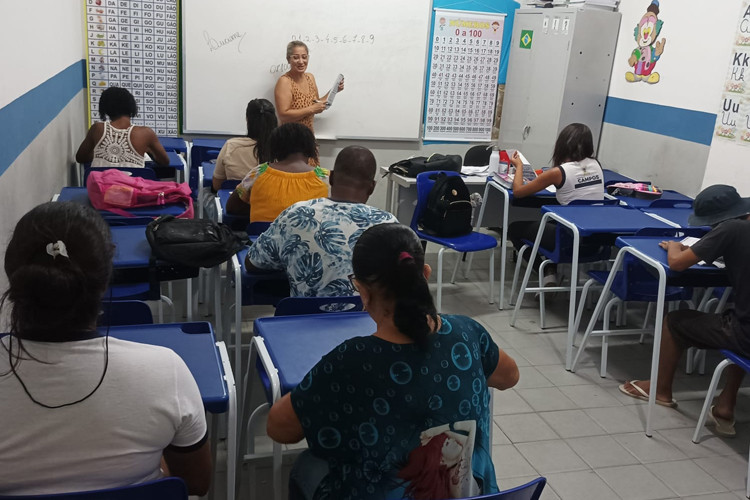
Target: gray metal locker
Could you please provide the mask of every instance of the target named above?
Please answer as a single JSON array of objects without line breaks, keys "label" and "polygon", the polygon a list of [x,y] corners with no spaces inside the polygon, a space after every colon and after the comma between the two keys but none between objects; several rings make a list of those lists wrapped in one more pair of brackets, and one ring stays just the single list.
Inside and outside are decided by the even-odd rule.
[{"label": "gray metal locker", "polygon": [[560,130],[570,123],[578,122],[587,124],[592,130],[595,148],[598,143],[620,24],[620,13],[596,9],[566,8],[546,9],[516,9],[500,127],[498,146],[503,149],[519,149],[536,169],[550,165],[554,143]]}]

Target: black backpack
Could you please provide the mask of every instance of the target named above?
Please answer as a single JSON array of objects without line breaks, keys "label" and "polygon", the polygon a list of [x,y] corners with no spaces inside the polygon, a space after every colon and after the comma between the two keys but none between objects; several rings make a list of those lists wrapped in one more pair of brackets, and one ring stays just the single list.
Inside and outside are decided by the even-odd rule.
[{"label": "black backpack", "polygon": [[146,229],[146,235],[154,256],[158,259],[188,267],[199,267],[210,268],[227,261],[244,246],[243,240],[232,231],[229,226],[204,219],[178,219],[170,215],[164,215],[149,223]]},{"label": "black backpack", "polygon": [[447,237],[453,237],[465,235],[472,232],[471,220],[473,210],[471,205],[469,191],[460,176],[449,176],[442,172],[436,175],[436,181],[428,195],[426,206],[420,221],[423,231],[434,236]]},{"label": "black backpack", "polygon": [[389,172],[408,177],[415,177],[420,173],[427,171],[453,171],[460,172],[462,165],[462,159],[460,155],[443,155],[438,153],[434,153],[429,157],[414,157],[396,162],[389,167]]}]

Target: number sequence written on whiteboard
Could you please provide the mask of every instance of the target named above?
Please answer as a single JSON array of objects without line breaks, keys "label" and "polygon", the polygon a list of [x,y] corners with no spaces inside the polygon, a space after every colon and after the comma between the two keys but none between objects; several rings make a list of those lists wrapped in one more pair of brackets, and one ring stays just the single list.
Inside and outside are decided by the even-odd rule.
[{"label": "number sequence written on whiteboard", "polygon": [[425,116],[424,138],[438,140],[446,139],[463,140],[490,140],[494,116],[498,77],[502,48],[504,16],[495,14],[467,13],[436,9],[431,54]]},{"label": "number sequence written on whiteboard", "polygon": [[374,45],[376,38],[374,34],[344,34],[334,35],[325,33],[327,34],[292,34],[289,38],[293,41],[301,41],[307,44],[351,44]]}]

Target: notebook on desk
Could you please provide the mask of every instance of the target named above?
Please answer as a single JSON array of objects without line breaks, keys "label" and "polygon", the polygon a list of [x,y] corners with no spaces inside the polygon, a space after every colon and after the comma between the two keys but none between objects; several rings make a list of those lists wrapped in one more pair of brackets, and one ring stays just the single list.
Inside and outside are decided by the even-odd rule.
[{"label": "notebook on desk", "polygon": [[[512,189],[515,173],[513,172],[514,168],[510,163],[500,163],[496,171],[492,173],[494,179],[506,188]],[[523,177],[525,183],[529,182],[537,177],[537,174],[528,161],[519,150],[518,152],[519,156],[523,164]],[[507,150],[508,156],[511,159],[515,150]]]}]

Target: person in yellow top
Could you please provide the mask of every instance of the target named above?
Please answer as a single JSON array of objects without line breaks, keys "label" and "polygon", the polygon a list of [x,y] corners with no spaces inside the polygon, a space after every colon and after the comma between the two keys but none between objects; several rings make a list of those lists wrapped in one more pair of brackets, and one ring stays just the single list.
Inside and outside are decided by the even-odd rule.
[{"label": "person in yellow top", "polygon": [[272,162],[264,163],[253,169],[246,175],[229,198],[226,208],[228,212],[237,215],[249,214],[249,222],[271,222],[285,209],[297,202],[328,196],[328,170],[319,166],[311,167],[308,160],[316,156],[317,150],[315,139],[310,129],[298,123],[287,123],[272,131],[269,141],[269,151]]}]

